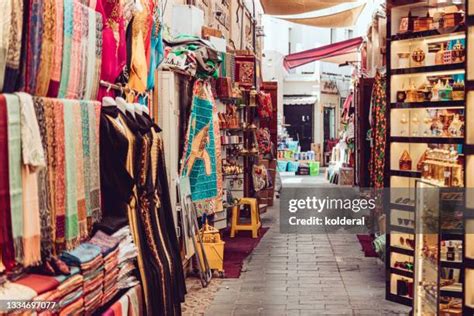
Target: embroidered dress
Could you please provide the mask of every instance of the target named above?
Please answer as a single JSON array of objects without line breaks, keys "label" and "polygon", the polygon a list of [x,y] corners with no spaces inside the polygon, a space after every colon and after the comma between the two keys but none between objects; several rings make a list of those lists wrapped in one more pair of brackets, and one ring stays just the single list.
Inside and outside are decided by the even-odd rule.
[{"label": "embroidered dress", "polygon": [[221,198],[222,184],[220,155],[220,142],[218,121],[216,109],[209,82],[200,79],[194,84],[193,93],[193,101],[188,128],[184,154],[184,163],[181,171],[190,177],[192,199],[199,214],[207,213],[212,214],[217,210],[221,210]]},{"label": "embroidered dress", "polygon": [[0,249],[1,253],[0,270],[6,269],[8,271],[12,269],[15,264],[15,256],[13,243],[12,228],[10,203],[9,180],[9,158],[8,123],[7,105],[5,96],[0,94],[0,161],[3,161],[0,165]]},{"label": "embroidered dress", "polygon": [[18,96],[9,94],[4,96],[6,97],[8,114],[8,145],[9,179],[10,205],[12,225],[12,231],[16,263],[23,263],[24,256],[23,243],[23,233],[24,229],[23,218],[23,207],[22,184],[21,167],[22,169],[21,154],[20,109],[20,102]]}]

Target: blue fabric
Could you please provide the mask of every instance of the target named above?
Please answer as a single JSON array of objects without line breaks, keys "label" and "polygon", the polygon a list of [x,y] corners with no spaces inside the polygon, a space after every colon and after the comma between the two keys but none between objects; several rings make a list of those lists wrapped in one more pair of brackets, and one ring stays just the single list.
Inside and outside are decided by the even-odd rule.
[{"label": "blue fabric", "polygon": [[61,258],[66,264],[73,266],[78,266],[85,263],[91,261],[101,254],[101,250],[98,246],[88,243],[83,243],[76,248],[70,251],[66,251],[62,253]]}]

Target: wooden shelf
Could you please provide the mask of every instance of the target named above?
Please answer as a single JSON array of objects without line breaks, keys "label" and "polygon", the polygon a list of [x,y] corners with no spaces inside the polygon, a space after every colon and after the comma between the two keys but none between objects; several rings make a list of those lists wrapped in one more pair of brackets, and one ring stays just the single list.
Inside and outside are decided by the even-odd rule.
[{"label": "wooden shelf", "polygon": [[465,63],[463,62],[464,63],[460,63],[441,65],[425,66],[400,69],[392,69],[391,72],[392,75],[415,74],[428,73],[435,72],[454,71],[458,70],[461,71],[465,71]]},{"label": "wooden shelf", "polygon": [[400,109],[423,108],[438,108],[465,107],[465,103],[466,104],[464,100],[458,100],[454,101],[437,101],[415,102],[399,102],[391,103],[391,108],[394,109]]},{"label": "wooden shelf", "polygon": [[[414,256],[414,250],[407,249],[403,248],[401,248],[394,246],[390,246],[391,252],[393,252],[410,256]],[[392,235],[395,232],[391,232]]]},{"label": "wooden shelf", "polygon": [[462,291],[458,292],[457,291],[453,291],[441,290],[440,288],[440,294],[441,296],[445,296],[457,298],[463,298],[464,295]]},{"label": "wooden shelf", "polygon": [[395,170],[391,170],[390,173],[391,176],[407,177],[414,178],[421,178],[421,172],[417,171],[409,171]]},{"label": "wooden shelf", "polygon": [[391,293],[390,292],[387,296],[387,299],[393,302],[408,306],[412,306],[413,302],[413,299],[409,297],[405,296],[401,296]]},{"label": "wooden shelf", "polygon": [[395,232],[402,233],[413,234],[415,233],[415,229],[410,227],[394,225],[390,225],[389,232],[393,234]]},{"label": "wooden shelf", "polygon": [[464,142],[464,138],[460,137],[409,137],[397,136],[394,136],[390,137],[390,142],[409,143],[420,143],[441,144],[463,144]]},{"label": "wooden shelf", "polygon": [[391,41],[393,42],[402,40],[415,39],[421,38],[424,39],[430,37],[456,35],[457,32],[461,36],[466,29],[465,23],[463,23],[453,28],[440,29],[430,30],[418,32],[409,32],[397,34],[391,36]]},{"label": "wooden shelf", "polygon": [[449,268],[460,269],[463,267],[463,263],[462,262],[450,261],[446,261],[440,260],[440,263],[441,267],[445,267]]},{"label": "wooden shelf", "polygon": [[413,272],[406,270],[395,268],[391,267],[390,270],[391,273],[411,278],[415,277],[414,276]]},{"label": "wooden shelf", "polygon": [[405,211],[414,212],[415,210],[415,206],[413,205],[406,204],[390,203],[390,209],[402,210]]}]

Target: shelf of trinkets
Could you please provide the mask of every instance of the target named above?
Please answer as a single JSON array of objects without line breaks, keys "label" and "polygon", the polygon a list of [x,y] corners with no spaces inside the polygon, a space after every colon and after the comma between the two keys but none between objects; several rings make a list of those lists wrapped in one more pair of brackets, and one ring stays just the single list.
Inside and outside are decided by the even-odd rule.
[{"label": "shelf of trinkets", "polygon": [[441,65],[455,64],[464,62],[466,57],[466,45],[465,32],[457,32],[446,35],[438,35],[424,38],[420,38],[396,41],[392,42],[391,49],[391,69],[403,69],[426,66]]},{"label": "shelf of trinkets", "polygon": [[409,1],[406,5],[393,6],[391,10],[391,34],[400,34],[413,33],[433,30],[437,30],[442,33],[446,32],[450,29],[464,22],[464,1],[460,0],[457,4],[450,0],[442,1],[426,0],[428,1]]},{"label": "shelf of trinkets", "polygon": [[390,124],[391,128],[391,136],[408,137],[464,137],[465,123],[465,112],[463,107],[458,108],[430,108],[400,109],[392,109],[391,114],[391,120]]},{"label": "shelf of trinkets", "polygon": [[465,99],[465,80],[464,69],[441,72],[432,72],[417,74],[409,74],[395,75],[391,76],[391,103],[398,103],[435,102],[439,101],[443,102],[456,101],[460,101]]},{"label": "shelf of trinkets", "polygon": [[400,227],[404,229],[414,229],[414,220],[415,220],[414,216],[414,212],[404,210],[400,210],[395,208],[391,210],[390,217],[390,225],[395,227],[393,228],[396,229]]},{"label": "shelf of trinkets", "polygon": [[460,159],[458,152],[454,147],[450,147],[450,149],[428,149],[423,159],[422,175],[422,179],[428,180],[429,182],[442,187],[462,187],[464,184],[464,173],[462,161]]}]

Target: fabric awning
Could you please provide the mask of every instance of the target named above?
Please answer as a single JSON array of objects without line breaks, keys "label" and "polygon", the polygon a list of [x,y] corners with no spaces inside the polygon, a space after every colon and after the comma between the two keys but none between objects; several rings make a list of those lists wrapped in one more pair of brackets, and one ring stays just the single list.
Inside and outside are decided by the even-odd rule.
[{"label": "fabric awning", "polygon": [[353,8],[332,14],[320,16],[303,18],[290,18],[278,17],[290,22],[311,26],[325,28],[337,28],[350,27],[356,24],[359,17],[366,5],[366,3],[362,3],[361,5],[353,7]]},{"label": "fabric awning", "polygon": [[316,103],[317,101],[317,97],[315,96],[284,96],[283,100],[283,104],[286,105],[311,105]]},{"label": "fabric awning", "polygon": [[359,0],[294,0],[290,1],[286,0],[261,0],[261,3],[264,10],[265,14],[274,15],[291,15],[304,13],[328,8],[344,3],[355,2]]},{"label": "fabric awning", "polygon": [[[349,59],[356,57],[356,53],[359,47],[363,41],[363,37],[359,37],[347,40],[316,48],[288,55],[284,57],[284,67],[287,69],[291,69],[316,61],[320,60],[329,61],[333,60],[336,61],[335,57],[340,56],[347,55],[345,58],[350,58],[345,60],[342,62],[357,60],[355,59]],[[350,54],[354,54],[354,56],[348,55]]]}]

